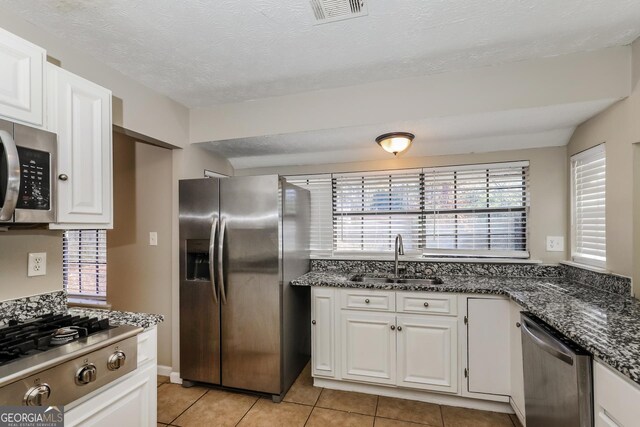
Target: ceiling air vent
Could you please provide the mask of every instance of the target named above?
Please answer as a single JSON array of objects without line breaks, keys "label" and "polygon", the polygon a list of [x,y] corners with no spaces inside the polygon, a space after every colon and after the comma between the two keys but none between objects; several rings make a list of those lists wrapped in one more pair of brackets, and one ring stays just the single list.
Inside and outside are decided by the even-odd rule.
[{"label": "ceiling air vent", "polygon": [[368,13],[365,0],[310,0],[310,2],[316,21],[315,25],[336,21],[348,19],[367,15]]}]

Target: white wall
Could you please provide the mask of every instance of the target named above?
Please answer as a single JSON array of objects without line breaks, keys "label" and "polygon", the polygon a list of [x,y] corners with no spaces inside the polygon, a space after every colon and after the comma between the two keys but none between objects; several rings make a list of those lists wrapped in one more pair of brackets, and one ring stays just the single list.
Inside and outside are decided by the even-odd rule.
[{"label": "white wall", "polygon": [[390,156],[389,160],[353,163],[341,163],[322,165],[250,169],[236,170],[236,175],[253,175],[275,173],[285,175],[395,169],[470,164],[526,160],[530,161],[530,191],[531,203],[529,219],[529,243],[531,259],[549,263],[556,263],[566,259],[566,252],[546,252],[546,236],[566,236],[567,216],[567,188],[564,184],[568,178],[566,147],[545,148],[458,155],[406,158],[402,157],[394,158]]}]

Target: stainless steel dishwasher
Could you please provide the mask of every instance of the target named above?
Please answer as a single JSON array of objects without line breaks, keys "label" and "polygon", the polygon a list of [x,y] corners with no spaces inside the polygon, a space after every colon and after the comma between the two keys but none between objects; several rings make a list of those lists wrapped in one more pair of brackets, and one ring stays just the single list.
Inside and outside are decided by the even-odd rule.
[{"label": "stainless steel dishwasher", "polygon": [[521,326],[523,357],[526,427],[593,427],[592,359],[591,354],[530,313],[521,313]]}]

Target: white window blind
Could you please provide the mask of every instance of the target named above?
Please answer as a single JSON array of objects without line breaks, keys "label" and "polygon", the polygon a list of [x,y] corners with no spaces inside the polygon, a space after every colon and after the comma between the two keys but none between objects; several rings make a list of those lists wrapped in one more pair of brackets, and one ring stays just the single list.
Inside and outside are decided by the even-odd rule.
[{"label": "white window blind", "polygon": [[287,181],[293,184],[309,190],[311,195],[311,214],[310,247],[311,253],[315,256],[331,256],[332,252],[332,241],[333,237],[332,224],[332,186],[330,173],[321,175],[295,176],[286,177]]},{"label": "white window blind", "polygon": [[422,230],[422,211],[423,191],[420,170],[403,170],[405,171],[333,174],[333,245],[334,253],[365,253],[374,254],[394,251],[395,235],[402,234],[406,253],[419,253],[421,248]]},{"label": "white window blind", "polygon": [[516,162],[512,163],[431,168],[424,169],[425,203],[425,228],[426,240],[424,252],[426,256],[480,256],[523,258],[530,256],[527,249],[527,221],[529,201],[528,192],[528,162]]},{"label": "white window blind", "polygon": [[311,239],[313,256],[373,255],[393,252],[395,235],[402,234],[406,254],[434,256],[483,257],[528,257],[528,228],[529,194],[529,162],[506,163],[390,171],[332,174],[287,177],[287,181],[311,190],[312,219]]},{"label": "white window blind", "polygon": [[63,282],[64,288],[70,296],[90,297],[101,299],[106,299],[106,230],[66,230],[63,236]]},{"label": "white window blind", "polygon": [[599,267],[606,267],[606,217],[605,213],[606,203],[606,156],[605,145],[601,144],[571,157],[572,220],[572,259],[577,262]]}]

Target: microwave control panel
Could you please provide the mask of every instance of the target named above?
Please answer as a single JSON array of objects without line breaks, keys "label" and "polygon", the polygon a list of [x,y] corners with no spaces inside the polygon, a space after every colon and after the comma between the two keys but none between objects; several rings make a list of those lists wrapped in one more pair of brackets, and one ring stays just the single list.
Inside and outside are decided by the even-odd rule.
[{"label": "microwave control panel", "polygon": [[18,146],[17,148],[20,161],[20,170],[21,178],[18,203],[16,207],[19,209],[40,210],[49,210],[51,205],[51,175],[50,154],[46,152]]}]

